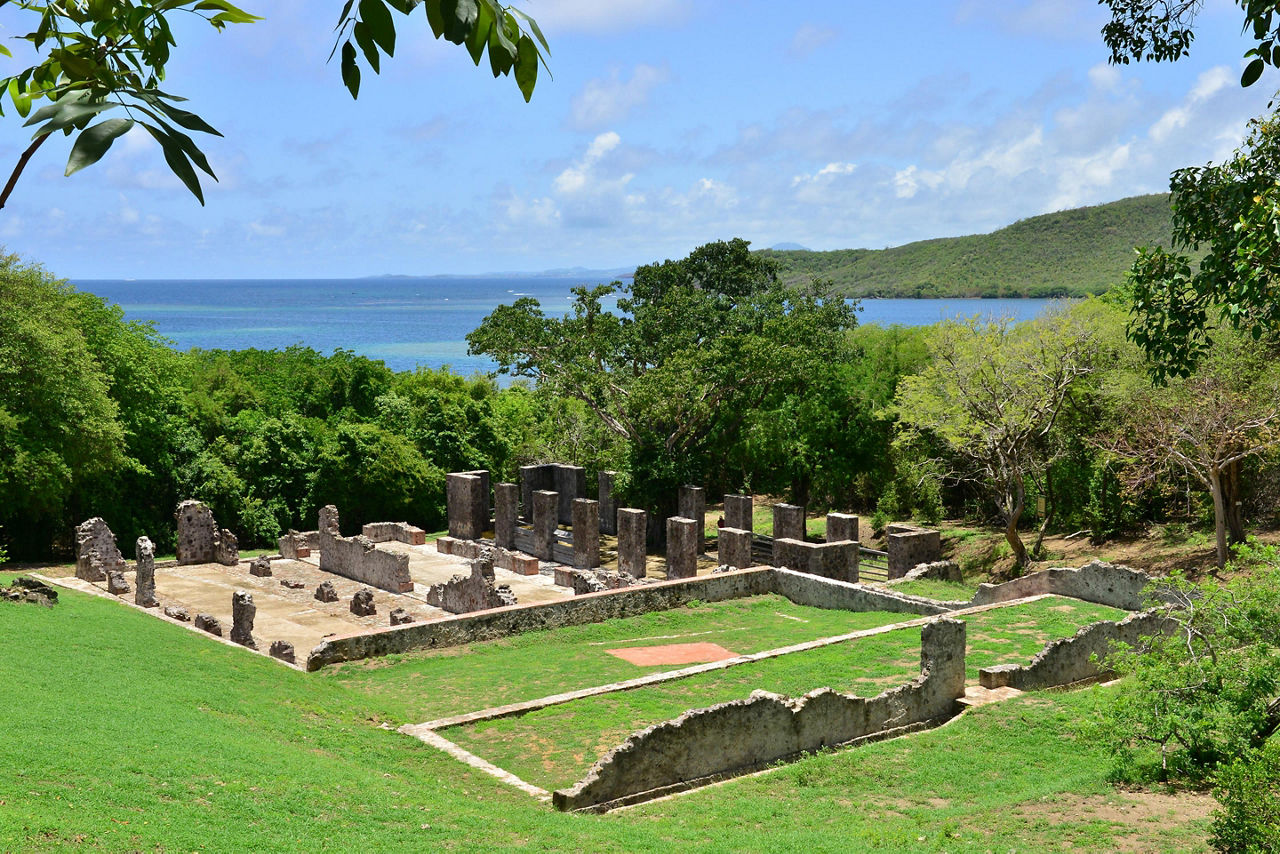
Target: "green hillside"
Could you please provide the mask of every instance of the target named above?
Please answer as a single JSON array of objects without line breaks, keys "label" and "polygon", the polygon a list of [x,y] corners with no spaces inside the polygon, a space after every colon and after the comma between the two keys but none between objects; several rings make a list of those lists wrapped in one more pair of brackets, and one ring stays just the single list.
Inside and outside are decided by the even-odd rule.
[{"label": "green hillside", "polygon": [[1128,198],[1099,206],[1079,208],[1028,218],[989,234],[927,240],[883,250],[786,251],[764,250],[760,253],[780,260],[785,281],[800,282],[818,276],[834,280],[839,290],[849,296],[901,297],[1050,297],[1100,293],[1121,282],[1133,261],[1135,246],[1169,245],[1171,229],[1168,193]]}]

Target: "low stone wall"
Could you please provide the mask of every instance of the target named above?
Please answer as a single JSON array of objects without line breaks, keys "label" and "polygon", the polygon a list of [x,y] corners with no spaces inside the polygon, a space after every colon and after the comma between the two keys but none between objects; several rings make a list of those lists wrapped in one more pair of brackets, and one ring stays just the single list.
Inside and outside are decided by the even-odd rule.
[{"label": "low stone wall", "polygon": [[773,593],[771,570],[762,568],[691,579],[662,582],[632,588],[587,594],[554,602],[510,607],[324,640],[308,656],[307,670],[316,670],[329,664],[427,648],[441,648],[501,638],[530,631],[593,623],[682,607],[694,600],[713,602]]},{"label": "low stone wall", "polygon": [[1145,573],[1123,566],[1110,564],[1094,560],[1078,568],[1052,568],[1024,576],[999,585],[981,584],[971,601],[972,605],[984,605],[1044,594],[1052,594],[1079,599],[1131,611],[1142,610],[1147,604],[1144,590],[1153,579]]},{"label": "low stone wall", "polygon": [[1174,623],[1159,610],[1154,610],[1133,614],[1118,622],[1100,621],[1080,629],[1073,637],[1052,641],[1026,665],[1006,664],[979,670],[980,684],[986,688],[1011,687],[1022,691],[1039,690],[1097,679],[1109,672],[1099,664],[1110,653],[1113,641],[1135,645],[1141,637],[1164,633],[1172,629]]},{"label": "low stone wall", "polygon": [[911,682],[867,699],[822,688],[795,699],[759,690],[749,698],[696,710],[640,731],[600,759],[576,786],[553,793],[553,805],[562,811],[622,805],[687,788],[724,776],[747,772],[799,754],[910,729],[951,718],[965,690],[965,622],[943,617],[922,628],[921,675]]},{"label": "low stone wall", "polygon": [[365,524],[362,529],[362,535],[374,543],[392,541],[404,543],[410,545],[425,545],[426,532],[422,529],[404,522],[378,522]]},{"label": "low stone wall", "polygon": [[373,542],[362,536],[347,538],[336,536],[322,532],[320,536],[320,569],[347,577],[365,584],[395,593],[411,592],[415,588],[409,572],[409,558],[408,554],[379,550]]},{"label": "low stone wall", "polygon": [[969,604],[964,602],[944,602],[901,594],[888,590],[833,580],[787,569],[773,569],[773,591],[796,604],[827,609],[859,612],[880,611],[930,616],[943,614]]},{"label": "low stone wall", "polygon": [[784,538],[773,541],[775,565],[836,580],[856,583],[859,578],[859,543],[847,540],[822,543],[803,542],[798,540]]}]

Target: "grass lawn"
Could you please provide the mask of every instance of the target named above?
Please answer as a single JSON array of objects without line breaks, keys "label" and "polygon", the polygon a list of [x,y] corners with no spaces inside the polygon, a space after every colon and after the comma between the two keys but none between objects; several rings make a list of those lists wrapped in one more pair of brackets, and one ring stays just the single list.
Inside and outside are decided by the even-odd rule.
[{"label": "grass lawn", "polygon": [[[563,788],[581,778],[597,758],[637,730],[676,717],[687,710],[743,698],[758,689],[797,697],[821,686],[869,697],[918,676],[920,663],[920,628],[909,628],[631,690],[585,698],[523,714],[445,729],[441,734],[470,751],[545,789]],[[979,668],[996,664],[1026,662],[1050,640],[1071,635],[1080,627],[1100,619],[1120,619],[1124,612],[1094,604],[1056,597],[968,616],[967,676],[976,683]]]},{"label": "grass lawn", "polygon": [[1069,844],[1092,850],[1204,851],[1204,800],[1183,795],[1152,806],[1153,794],[1116,792],[1105,783],[1106,759],[1085,729],[1105,691],[1034,695],[967,714],[945,727],[903,739],[803,759],[776,771],[606,816],[565,815],[408,737],[381,728],[391,712],[375,697],[331,679],[294,671],[103,599],[64,592],[56,608],[0,603],[0,697],[6,721],[0,756],[0,851],[51,851],[76,846],[104,851],[590,851],[594,852],[705,851],[1051,851]]},{"label": "grass lawn", "polygon": [[835,611],[796,605],[776,594],[716,603],[707,603],[620,620],[523,634],[505,639],[434,651],[422,651],[337,665],[320,671],[316,676],[362,690],[395,707],[406,722],[418,722],[632,678],[674,668],[670,666],[637,667],[605,651],[612,648],[710,641],[741,655],[911,619],[911,615]]},{"label": "grass lawn", "polygon": [[921,579],[903,582],[886,587],[890,591],[944,601],[970,601],[977,590],[977,585],[929,579]]}]

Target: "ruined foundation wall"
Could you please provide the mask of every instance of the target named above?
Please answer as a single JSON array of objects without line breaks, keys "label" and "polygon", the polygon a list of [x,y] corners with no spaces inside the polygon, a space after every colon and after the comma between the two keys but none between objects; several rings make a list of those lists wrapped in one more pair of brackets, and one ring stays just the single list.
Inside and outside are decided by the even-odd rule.
[{"label": "ruined foundation wall", "polygon": [[822,688],[795,699],[757,690],[750,698],[687,712],[678,718],[643,729],[600,759],[579,783],[553,794],[553,805],[562,811],[633,802],[684,788],[722,775],[746,772],[806,752],[948,719],[955,714],[957,700],[965,691],[965,623],[944,616],[922,628],[921,675],[909,683],[867,699]]},{"label": "ruined foundation wall", "polygon": [[1130,615],[1118,622],[1100,621],[1080,629],[1074,636],[1052,641],[1026,665],[1000,665],[979,670],[981,686],[988,688],[1009,687],[1024,691],[1045,689],[1099,678],[1108,672],[1098,664],[1110,654],[1113,641],[1135,645],[1140,638],[1170,631],[1175,624],[1158,609]]},{"label": "ruined foundation wall", "polygon": [[638,587],[588,594],[560,601],[512,607],[329,639],[316,646],[308,658],[307,670],[316,670],[328,664],[403,652],[415,649],[448,647],[501,638],[530,631],[593,623],[682,607],[694,600],[714,602],[774,593],[770,569],[762,568],[699,578],[655,583]]},{"label": "ruined foundation wall", "polygon": [[774,591],[796,604],[819,608],[860,612],[880,611],[928,616],[943,614],[967,604],[963,602],[944,602],[896,593],[889,590],[864,586],[816,576],[806,573],[780,568],[774,570]]},{"label": "ruined foundation wall", "polygon": [[379,550],[374,543],[364,536],[345,538],[322,533],[320,548],[320,569],[338,574],[377,588],[397,593],[410,592],[415,588],[409,573],[409,558],[408,554]]},{"label": "ruined foundation wall", "polygon": [[1052,568],[1027,575],[999,585],[981,584],[970,603],[975,606],[996,603],[1043,594],[1052,594],[1079,599],[1131,611],[1141,610],[1147,604],[1143,591],[1152,580],[1146,573],[1123,566],[1092,561],[1078,568]]},{"label": "ruined foundation wall", "polygon": [[375,543],[393,541],[404,543],[410,545],[425,545],[426,532],[422,529],[404,522],[377,522],[365,524],[362,529],[363,536]]}]

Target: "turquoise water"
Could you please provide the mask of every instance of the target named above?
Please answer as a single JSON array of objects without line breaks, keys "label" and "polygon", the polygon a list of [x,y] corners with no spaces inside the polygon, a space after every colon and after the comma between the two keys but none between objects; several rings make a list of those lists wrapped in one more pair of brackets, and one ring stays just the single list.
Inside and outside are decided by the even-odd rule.
[{"label": "turquoise water", "polygon": [[[466,278],[432,277],[318,280],[77,280],[73,284],[121,306],[129,320],[149,321],[180,349],[271,349],[303,344],[327,354],[338,348],[383,361],[393,370],[411,370],[419,365],[435,368],[446,366],[459,373],[488,372],[496,366],[487,358],[468,355],[465,337],[495,306],[528,296],[538,299],[546,315],[562,315],[570,309],[572,286],[599,284],[579,278]],[[881,299],[862,301],[861,323],[926,325],[944,318],[977,314],[1029,319],[1041,313],[1052,301],[1035,299]]]}]

